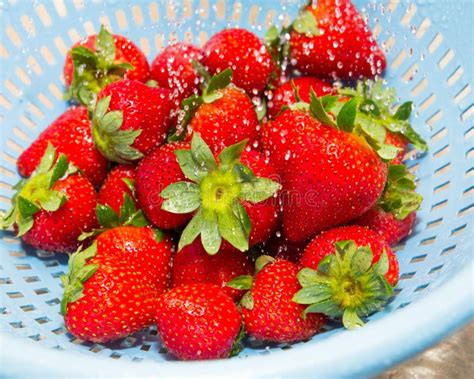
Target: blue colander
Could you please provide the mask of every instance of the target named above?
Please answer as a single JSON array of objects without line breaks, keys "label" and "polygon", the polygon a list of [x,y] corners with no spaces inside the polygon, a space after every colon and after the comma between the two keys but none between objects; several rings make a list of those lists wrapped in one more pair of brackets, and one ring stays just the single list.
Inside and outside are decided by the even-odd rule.
[{"label": "blue colander", "polygon": [[[0,333],[0,375],[25,376],[182,376],[297,377],[353,377],[373,375],[426,348],[469,321],[474,315],[473,205],[474,111],[472,90],[473,68],[473,1],[427,1],[411,2],[392,0],[386,3],[357,3],[360,10],[364,12],[388,58],[387,82],[396,88],[402,99],[413,99],[417,109],[412,121],[418,132],[429,142],[430,151],[421,159],[411,152],[407,156],[409,168],[419,179],[419,191],[425,198],[413,235],[397,250],[401,268],[401,278],[394,298],[383,312],[375,314],[364,328],[354,331],[335,329],[316,336],[310,341],[289,346],[247,347],[239,357],[226,360],[203,362],[180,362],[170,359],[161,348],[155,328],[150,329],[112,345],[86,343],[68,334],[59,313],[59,306],[62,290],[59,278],[66,270],[67,257],[34,250],[22,244],[9,231],[0,235]],[[0,124],[0,208],[8,209],[13,186],[18,179],[15,167],[16,158],[48,124],[64,111],[62,66],[67,48],[82,37],[97,32],[101,23],[137,42],[151,60],[170,41],[183,40],[201,45],[215,32],[227,26],[242,26],[262,35],[270,24],[288,23],[296,14],[301,2],[294,0],[227,1],[223,0],[146,1],[58,0],[51,1],[1,0],[0,5]]]}]

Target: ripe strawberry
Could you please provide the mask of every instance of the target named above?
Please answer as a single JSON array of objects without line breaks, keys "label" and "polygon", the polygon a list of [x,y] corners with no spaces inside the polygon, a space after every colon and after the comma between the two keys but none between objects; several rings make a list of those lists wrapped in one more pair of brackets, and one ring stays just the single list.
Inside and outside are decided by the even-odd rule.
[{"label": "ripe strawberry", "polygon": [[203,63],[209,70],[213,74],[219,73],[230,67],[234,71],[233,83],[237,86],[245,90],[249,96],[255,96],[264,90],[270,79],[274,65],[270,54],[263,42],[254,34],[244,29],[225,29],[215,34],[203,47],[204,54]]},{"label": "ripe strawberry", "polygon": [[410,234],[416,220],[416,212],[411,213],[405,218],[401,220],[397,219],[392,213],[386,212],[382,209],[376,206],[365,213],[354,222],[357,224],[366,227],[380,234],[383,238],[390,246],[394,246]]},{"label": "ripe strawberry", "polygon": [[160,87],[168,88],[171,92],[174,99],[179,103],[186,98],[194,94],[197,95],[199,92],[200,77],[197,70],[193,65],[193,60],[200,61],[203,55],[201,49],[192,45],[179,42],[175,44],[167,46],[154,60],[151,66],[151,78],[157,82]]},{"label": "ripe strawberry", "polygon": [[388,131],[387,130],[385,143],[388,144],[392,145],[400,149],[397,155],[394,159],[389,162],[392,164],[403,164],[404,157],[407,152],[408,148],[409,141],[401,134],[396,133]]},{"label": "ripe strawberry", "polygon": [[[222,238],[241,251],[247,251],[250,245],[265,241],[271,234],[276,226],[278,208],[274,196],[281,186],[271,179],[276,177],[274,170],[258,153],[244,150],[247,140],[242,141],[221,151],[218,156],[214,156],[199,134],[194,133],[190,150],[175,150],[175,154],[184,175],[189,181],[179,181],[179,177],[171,184],[161,191],[159,201],[162,210],[180,215],[194,215],[183,231],[179,244],[179,250],[193,242],[200,234],[203,246],[208,253],[215,254],[220,250]],[[167,171],[165,178],[160,178],[163,174],[155,171],[152,181],[153,188],[146,188],[144,192],[140,181],[140,171],[151,164],[144,164],[139,166],[137,178],[137,189],[140,201],[151,191],[161,190],[161,184],[170,179]],[[160,225],[166,223],[168,213],[160,212],[164,220],[149,218]],[[166,167],[159,161],[153,158],[152,166]],[[146,213],[148,207],[142,202]]]},{"label": "ripe strawberry", "polygon": [[177,181],[186,179],[178,163],[175,153],[176,150],[189,149],[191,145],[181,142],[180,143],[166,144],[159,147],[154,150],[141,161],[137,167],[135,181],[137,198],[139,203],[150,222],[159,228],[166,229],[171,229],[179,227],[187,223],[191,218],[192,214],[175,214],[162,209],[164,200],[160,194],[169,185]]},{"label": "ripe strawberry", "polygon": [[137,207],[137,203],[134,198],[135,167],[128,165],[118,165],[110,171],[104,183],[98,193],[98,204],[108,205],[117,213],[119,213],[124,201],[124,194],[128,194],[131,198]]},{"label": "ripe strawberry", "polygon": [[156,309],[156,321],[161,340],[170,353],[180,359],[187,360],[227,358],[232,352],[234,343],[238,337],[241,324],[241,317],[234,302],[217,286],[209,284],[191,284],[175,288],[164,294],[158,299]]},{"label": "ripe strawberry", "polygon": [[306,318],[302,318],[303,306],[292,301],[293,296],[301,287],[297,280],[298,267],[291,262],[281,259],[274,260],[266,255],[257,259],[256,266],[257,273],[253,281],[251,277],[238,277],[228,284],[234,288],[249,289],[241,301],[244,324],[247,334],[259,340],[280,343],[289,343],[308,339],[319,331],[325,321],[324,315],[310,314]]},{"label": "ripe strawberry", "polygon": [[386,66],[386,60],[373,35],[354,5],[348,0],[320,0],[316,3],[310,3],[299,15],[293,23],[290,38],[290,45],[291,61],[298,70],[305,74],[326,77],[334,76],[340,79],[350,79],[364,77],[369,78],[382,74]]},{"label": "ripe strawberry", "polygon": [[226,294],[235,300],[239,300],[242,296],[244,292],[228,287],[227,284],[230,280],[238,276],[245,275],[251,275],[253,272],[253,266],[248,258],[247,253],[243,253],[229,246],[221,247],[220,251],[215,255],[209,255],[204,249],[200,241],[196,240],[193,243],[185,247],[174,256],[172,272],[172,288],[178,287],[182,285],[197,283],[205,283],[214,284],[221,287]]},{"label": "ripe strawberry", "polygon": [[94,142],[103,155],[110,160],[120,163],[127,163],[142,158],[144,154],[148,154],[154,147],[164,142],[172,121],[171,114],[173,103],[168,89],[152,87],[138,81],[126,80],[120,80],[105,87],[98,95],[98,100],[92,120],[92,133]]},{"label": "ripe strawberry", "polygon": [[49,144],[44,155],[33,176],[26,180],[21,180],[15,187],[16,192],[12,200],[12,208],[7,214],[0,217],[0,226],[3,230],[13,224],[18,235],[27,243],[38,249],[59,253],[73,251],[79,244],[77,240],[82,231],[88,232],[98,225],[94,212],[97,201],[96,193],[91,183],[84,177],[75,173],[76,169],[69,166],[66,156],[61,154],[56,162],[56,153],[53,146]]},{"label": "ripe strawberry", "polygon": [[74,45],[67,54],[64,66],[64,75],[68,91],[68,97],[79,101],[87,106],[92,105],[99,91],[110,83],[122,79],[137,80],[145,83],[150,75],[148,62],[144,54],[134,43],[122,36],[111,34],[102,26],[99,34],[90,36]]},{"label": "ripe strawberry", "polygon": [[345,327],[349,329],[363,325],[361,318],[368,316],[383,307],[393,293],[393,286],[397,284],[399,272],[397,259],[387,243],[376,233],[366,228],[355,225],[336,228],[323,232],[311,241],[304,252],[299,264],[306,267],[299,272],[298,277],[303,289],[296,294],[293,300],[298,303],[308,305],[305,310],[305,314],[318,313],[323,313],[330,317],[337,318],[342,317],[342,321]]},{"label": "ripe strawberry", "polygon": [[105,343],[123,338],[152,324],[154,320],[156,302],[159,295],[163,292],[150,278],[147,267],[143,266],[137,261],[128,257],[121,251],[119,255],[113,254],[109,255],[106,249],[112,246],[95,242],[88,249],[77,252],[70,257],[69,264],[69,273],[61,277],[64,288],[64,293],[61,305],[61,311],[64,316],[65,324],[70,333],[82,340],[99,343]]},{"label": "ripe strawberry", "polygon": [[388,270],[385,277],[389,283],[393,286],[397,283],[399,272],[398,263],[395,255],[386,241],[380,238],[380,235],[369,229],[358,225],[351,225],[334,228],[323,232],[313,239],[306,248],[300,261],[301,266],[316,269],[323,258],[330,254],[334,253],[334,247],[336,242],[352,240],[359,247],[369,247],[373,253],[373,258],[372,263],[377,263],[384,252],[387,254],[388,264]]},{"label": "ripe strawberry", "polygon": [[46,151],[48,144],[52,144],[55,149],[60,153],[65,154],[70,162],[82,171],[82,172],[96,187],[100,185],[106,177],[108,164],[106,160],[95,147],[92,141],[90,124],[86,107],[72,107],[67,110],[42,132],[38,137],[19,157],[17,161],[17,167],[19,172],[22,176],[29,177],[37,167]]},{"label": "ripe strawberry", "polygon": [[[302,101],[308,103],[310,102],[310,90],[312,89],[318,97],[334,93],[333,87],[329,84],[317,78],[308,76],[309,77],[301,77],[293,79],[282,84],[272,91],[272,95],[267,104],[267,110],[269,118],[275,118],[281,111],[283,107],[294,103],[298,101]],[[299,98],[298,100],[295,93],[295,89]]]},{"label": "ripe strawberry", "polygon": [[211,78],[207,75],[202,96],[194,95],[184,100],[181,105],[182,112],[174,138],[183,139],[190,141],[194,132],[200,133],[205,142],[210,145],[212,152],[217,153],[227,146],[248,138],[253,142],[257,137],[258,121],[256,112],[250,99],[244,91],[230,84],[232,76],[232,71],[228,69]]}]

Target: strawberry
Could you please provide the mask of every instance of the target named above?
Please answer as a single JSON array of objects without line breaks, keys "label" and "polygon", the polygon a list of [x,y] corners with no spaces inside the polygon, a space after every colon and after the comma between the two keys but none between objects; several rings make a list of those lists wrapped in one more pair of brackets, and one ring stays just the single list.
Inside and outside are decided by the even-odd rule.
[{"label": "strawberry", "polygon": [[255,96],[262,92],[265,88],[271,77],[274,66],[271,55],[261,40],[254,34],[244,29],[225,29],[212,36],[203,47],[204,54],[203,63],[213,75],[220,72],[230,67],[234,71],[233,83],[247,92],[248,96]]},{"label": "strawberry", "polygon": [[[179,250],[190,244],[200,235],[204,249],[210,254],[216,254],[219,250],[223,239],[241,251],[247,251],[249,247],[268,238],[276,226],[278,206],[272,198],[280,188],[279,184],[269,178],[277,176],[270,165],[257,153],[252,151],[244,152],[247,139],[230,146],[221,151],[217,157],[213,155],[209,147],[198,133],[194,133],[190,150],[174,150],[182,171],[188,181],[176,181],[162,190],[159,196],[165,200],[161,205],[162,210],[180,215],[193,215],[192,219],[184,229],[179,242]],[[137,185],[139,200],[148,192],[141,191],[142,186],[138,178]],[[164,180],[158,177],[155,182],[153,190],[160,187]],[[160,162],[155,161],[154,165],[164,166]],[[138,177],[143,166],[140,164]],[[168,213],[162,213],[163,217]]]},{"label": "strawberry", "polygon": [[134,43],[122,36],[110,34],[102,25],[99,35],[92,35],[74,45],[67,54],[64,66],[64,75],[67,87],[67,97],[78,101],[87,106],[93,105],[98,92],[107,85],[122,78],[144,82],[148,80],[150,74],[147,59],[143,53]]},{"label": "strawberry", "polygon": [[376,232],[380,233],[390,245],[394,245],[407,236],[411,231],[416,219],[416,212],[422,204],[423,197],[415,192],[416,187],[414,175],[410,174],[405,165],[388,164],[388,178],[387,183],[377,206],[368,211],[355,221],[356,224],[368,227]]},{"label": "strawberry", "polygon": [[342,318],[343,325],[349,329],[363,325],[362,317],[366,317],[382,308],[393,294],[393,286],[397,284],[399,272],[397,259],[387,243],[376,233],[366,228],[355,225],[331,229],[322,233],[311,241],[303,253],[300,263],[304,268],[297,274],[302,288],[293,299],[297,303],[306,305],[305,314],[322,313],[333,318]]},{"label": "strawberry", "polygon": [[110,160],[120,163],[128,163],[142,158],[144,154],[148,154],[154,147],[164,142],[172,121],[171,114],[173,103],[168,89],[152,87],[141,82],[132,80],[120,80],[106,86],[99,94],[96,108],[92,118],[92,134],[94,142],[103,155]]},{"label": "strawberry", "polygon": [[313,313],[306,318],[302,318],[303,306],[292,301],[293,295],[302,288],[297,280],[298,268],[294,263],[281,259],[276,260],[267,256],[260,256],[256,262],[256,274],[254,279],[249,276],[242,276],[235,279],[228,284],[231,288],[249,289],[242,299],[241,304],[245,329],[247,334],[258,340],[281,343],[289,343],[308,339],[319,331],[325,321],[324,317]]},{"label": "strawberry", "polygon": [[281,111],[283,107],[299,101],[310,103],[310,91],[312,88],[317,96],[325,96],[323,95],[334,93],[334,90],[331,85],[317,78],[308,76],[309,77],[301,77],[290,80],[279,86],[272,91],[272,95],[267,104],[267,109],[269,118],[275,118]]},{"label": "strawberry", "polygon": [[190,142],[194,131],[199,133],[206,143],[210,145],[212,151],[216,153],[228,146],[249,137],[252,142],[257,139],[258,121],[256,112],[250,99],[243,90],[230,84],[232,71],[228,69],[210,78],[209,76],[205,77],[205,82],[202,96],[194,95],[184,100],[181,105],[182,113],[174,139],[185,139]]},{"label": "strawberry", "polygon": [[230,297],[225,294],[218,286],[209,284],[190,284],[175,288],[159,297],[156,308],[156,321],[161,340],[170,353],[182,360],[213,359],[229,357],[233,350],[233,346],[238,337],[241,326],[241,317],[236,306]]},{"label": "strawberry", "polygon": [[22,176],[29,177],[37,167],[46,151],[48,144],[52,144],[59,153],[65,154],[70,162],[82,171],[83,175],[87,177],[95,187],[99,186],[103,181],[107,174],[107,161],[94,146],[91,135],[91,128],[86,107],[72,107],[68,109],[41,133],[38,137],[19,157],[17,161],[17,167],[19,172]]},{"label": "strawberry", "polygon": [[399,274],[398,263],[395,255],[386,241],[380,238],[380,235],[369,229],[358,225],[352,225],[350,226],[343,226],[327,230],[321,233],[310,242],[304,251],[300,261],[300,266],[316,269],[323,258],[330,254],[334,254],[334,247],[336,242],[352,240],[357,247],[367,247],[372,250],[373,258],[372,263],[377,263],[385,251],[387,257],[388,267],[385,277],[392,287],[397,283]]},{"label": "strawberry", "polygon": [[221,247],[217,255],[209,255],[204,249],[200,241],[196,240],[193,243],[185,247],[174,256],[172,272],[172,286],[173,288],[188,284],[199,283],[205,283],[214,284],[220,286],[226,294],[235,300],[239,300],[242,296],[243,292],[227,286],[227,282],[236,277],[242,275],[251,275],[253,272],[253,268],[247,255],[231,247]]},{"label": "strawberry", "polygon": [[175,150],[189,149],[189,143],[179,142],[180,143],[166,144],[155,149],[140,162],[136,170],[136,193],[138,201],[148,219],[156,226],[163,229],[171,229],[179,227],[187,223],[191,218],[192,214],[175,214],[162,209],[164,200],[160,194],[167,186],[177,181],[186,180],[175,155]]},{"label": "strawberry", "polygon": [[160,87],[168,88],[172,93],[173,98],[177,100],[179,105],[180,102],[191,95],[197,95],[199,92],[200,77],[198,71],[193,65],[193,61],[201,61],[203,54],[201,49],[189,44],[179,42],[175,44],[167,46],[154,60],[151,66],[151,78],[157,82]]},{"label": "strawberry", "polygon": [[374,207],[365,213],[354,222],[357,224],[366,227],[380,234],[383,238],[390,246],[394,246],[410,234],[415,223],[416,219],[416,212],[413,212],[403,219],[399,220],[391,212],[386,212],[379,207]]},{"label": "strawberry", "polygon": [[[80,250],[71,256],[69,262],[69,273],[61,277],[64,288],[64,293],[61,305],[61,309],[67,329],[75,336],[83,340],[98,343],[105,343],[123,338],[152,324],[154,320],[156,300],[163,291],[161,280],[150,280],[153,274],[149,271],[148,267],[139,262],[146,256],[136,257],[134,248],[127,249],[128,241],[114,238],[105,232],[87,250]],[[140,249],[139,254],[148,252]],[[109,254],[108,248],[113,249]]]},{"label": "strawberry", "polygon": [[109,205],[116,213],[120,213],[120,208],[123,204],[124,200],[124,194],[128,194],[134,202],[137,207],[137,203],[134,198],[135,167],[128,165],[118,165],[109,172],[105,181],[98,193],[98,203],[105,205]]},{"label": "strawberry", "polygon": [[66,156],[62,153],[58,159],[53,145],[49,144],[42,159],[33,175],[28,180],[22,179],[15,187],[16,192],[12,199],[12,208],[7,214],[0,217],[0,227],[4,229],[13,225],[19,237],[35,248],[53,252],[69,252],[74,250],[79,244],[77,239],[82,232],[88,232],[98,225],[94,213],[94,209],[97,203],[97,197],[93,186],[86,178],[76,173],[77,169],[69,165]]},{"label": "strawberry", "polygon": [[316,3],[311,3],[304,8],[292,24],[290,39],[290,47],[291,61],[298,70],[305,74],[326,77],[333,76],[343,80],[363,77],[370,78],[382,74],[386,66],[386,60],[384,55],[364,20],[350,0],[320,0]]}]

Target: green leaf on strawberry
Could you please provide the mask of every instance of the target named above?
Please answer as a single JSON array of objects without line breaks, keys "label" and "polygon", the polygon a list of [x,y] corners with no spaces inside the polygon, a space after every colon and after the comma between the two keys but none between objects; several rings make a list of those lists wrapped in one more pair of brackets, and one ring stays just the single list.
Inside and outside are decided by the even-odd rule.
[{"label": "green leaf on strawberry", "polygon": [[67,100],[76,100],[89,107],[93,107],[98,93],[103,88],[108,84],[118,80],[122,78],[127,70],[133,70],[134,68],[130,63],[126,62],[115,63],[116,49],[113,34],[112,36],[103,25],[96,39],[95,51],[83,46],[74,47],[71,51],[71,55],[74,67],[72,82],[65,95]]},{"label": "green leaf on strawberry", "polygon": [[84,296],[83,292],[84,284],[98,269],[98,264],[88,264],[88,261],[96,255],[97,251],[97,246],[95,240],[91,246],[84,250],[83,251],[82,245],[75,253],[70,256],[68,264],[68,274],[61,276],[61,281],[64,287],[64,292],[60,309],[62,315],[66,315],[68,304],[78,300]]},{"label": "green leaf on strawberry", "polygon": [[249,218],[240,201],[247,201],[251,203],[258,203],[271,197],[279,190],[280,185],[268,179],[256,177],[251,170],[240,162],[240,157],[248,140],[242,141],[226,148],[219,154],[217,162],[208,146],[198,133],[193,133],[190,150],[176,150],[175,154],[183,174],[189,180],[170,184],[160,193],[164,199],[162,209],[175,214],[196,212],[183,231],[178,246],[179,250],[193,242],[200,235],[203,246],[210,255],[218,252],[223,238],[242,252],[249,249],[249,237],[251,226]]},{"label": "green leaf on strawberry", "polygon": [[333,318],[341,318],[344,326],[350,329],[364,325],[362,318],[366,317],[383,308],[393,293],[393,287],[389,284],[384,276],[387,272],[389,267],[387,254],[384,252],[377,263],[373,264],[373,253],[369,247],[357,247],[353,240],[340,241],[335,244],[335,252],[321,260],[316,271],[305,267],[298,274],[298,279],[302,288],[293,296],[293,301],[300,304],[308,305],[301,316],[305,317],[309,313],[322,313]]},{"label": "green leaf on strawberry", "polygon": [[295,31],[301,34],[305,34],[309,37],[314,36],[319,36],[320,32],[317,21],[314,15],[308,10],[302,10],[298,15],[293,22],[292,26]]},{"label": "green leaf on strawberry", "polygon": [[103,98],[98,102],[92,117],[92,137],[97,148],[107,159],[119,163],[126,164],[142,158],[143,154],[132,146],[136,138],[141,134],[142,130],[120,130],[123,123],[123,111],[107,111],[112,97],[108,96]]},{"label": "green leaf on strawberry", "polygon": [[423,198],[423,197],[415,192],[416,187],[415,178],[408,170],[406,166],[402,164],[398,165],[388,165],[388,177],[386,186],[378,204],[384,211],[392,213],[396,219],[401,220],[405,219],[406,217],[420,208]]},{"label": "green leaf on strawberry", "polygon": [[55,183],[62,178],[77,171],[75,167],[69,164],[67,158],[63,153],[58,156],[55,149],[52,144],[48,144],[47,148],[40,162],[32,176],[27,179],[22,179],[12,188],[16,191],[12,199],[12,208],[4,215],[0,215],[0,229],[8,229],[11,225],[16,224],[18,228],[18,236],[21,236],[28,232],[34,225],[34,215],[41,210],[50,212],[54,212],[61,208],[67,200],[66,194],[52,189]]}]

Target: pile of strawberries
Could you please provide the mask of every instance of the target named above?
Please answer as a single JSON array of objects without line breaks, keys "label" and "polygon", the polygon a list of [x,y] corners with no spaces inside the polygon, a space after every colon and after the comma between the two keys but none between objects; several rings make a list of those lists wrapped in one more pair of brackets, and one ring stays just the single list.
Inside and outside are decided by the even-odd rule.
[{"label": "pile of strawberries", "polygon": [[363,325],[363,319],[382,308],[391,297],[399,275],[397,259],[391,248],[410,233],[422,199],[415,191],[415,181],[402,161],[409,144],[423,152],[428,146],[409,124],[412,102],[400,103],[394,92],[379,79],[386,65],[385,57],[359,13],[349,0],[320,0],[304,7],[291,25],[280,30],[270,27],[263,42],[249,30],[228,28],[216,34],[201,48],[179,42],[167,47],[149,64],[140,49],[125,37],[111,34],[105,29],[73,46],[66,57],[64,72],[70,106],[20,156],[16,164],[23,179],[16,185],[11,210],[0,218],[2,229],[13,227],[18,237],[35,248],[58,253],[71,253],[68,274],[61,278],[65,290],[61,308],[68,331],[82,340],[103,343],[123,338],[155,323],[166,350],[180,359],[213,359],[237,354],[245,337],[267,342],[289,343],[308,339],[319,331],[328,318],[339,320],[349,329]]}]

